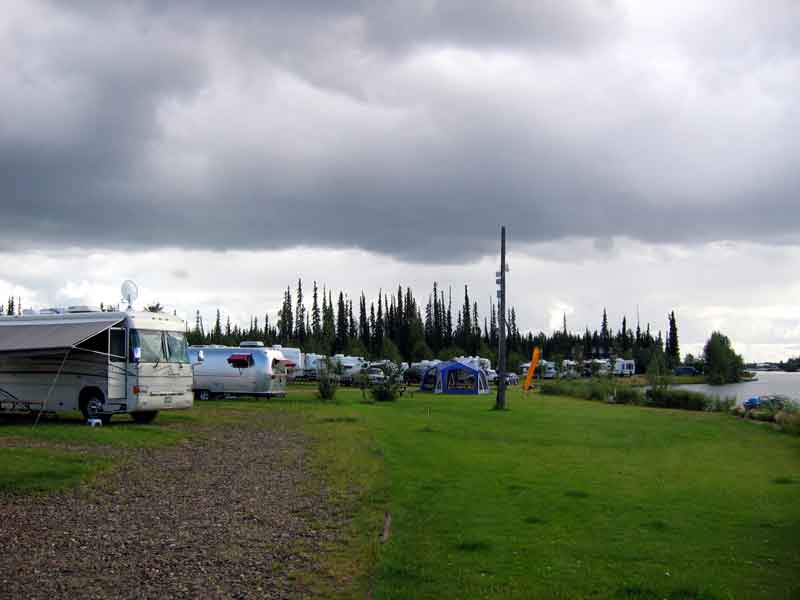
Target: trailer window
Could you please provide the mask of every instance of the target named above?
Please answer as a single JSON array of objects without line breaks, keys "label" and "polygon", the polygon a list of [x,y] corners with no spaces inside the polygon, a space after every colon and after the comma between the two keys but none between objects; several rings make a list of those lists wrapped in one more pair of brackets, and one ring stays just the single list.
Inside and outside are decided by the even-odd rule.
[{"label": "trailer window", "polygon": [[167,345],[168,354],[170,362],[183,363],[188,363],[189,361],[187,350],[187,341],[183,332],[166,331],[165,334]]},{"label": "trailer window", "polygon": [[163,333],[160,331],[136,330],[131,330],[131,341],[130,345],[131,351],[131,359],[136,360],[136,349],[139,348],[139,362],[146,363],[152,363],[166,361],[163,340]]}]

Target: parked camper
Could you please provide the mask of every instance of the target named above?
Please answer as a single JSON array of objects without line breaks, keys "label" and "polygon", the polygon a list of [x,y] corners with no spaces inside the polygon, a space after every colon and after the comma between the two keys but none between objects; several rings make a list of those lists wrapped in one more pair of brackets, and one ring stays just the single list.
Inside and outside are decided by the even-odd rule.
[{"label": "parked camper", "polygon": [[281,351],[253,344],[237,347],[227,347],[191,346],[188,350],[190,358],[194,361],[203,351],[205,360],[194,367],[194,391],[196,399],[205,400],[218,396],[256,396],[265,397],[282,396],[286,395],[287,361]]},{"label": "parked camper", "polygon": [[288,362],[287,365],[287,378],[289,382],[304,378],[304,355],[301,349],[298,348],[284,347],[278,344],[272,346],[272,350],[277,350],[281,352]]},{"label": "parked camper", "polygon": [[304,353],[304,364],[303,366],[304,378],[310,380],[314,380],[318,379],[320,371],[324,370],[326,357],[325,355],[313,353]]},{"label": "parked camper", "polygon": [[181,318],[164,313],[126,311],[122,312],[104,312],[88,307],[72,307],[67,309],[45,309],[36,314],[13,317],[0,317],[0,409],[63,412],[80,410],[87,419],[95,416],[107,423],[114,414],[129,414],[138,423],[151,422],[161,410],[183,409],[192,407],[192,367],[188,356],[185,336],[186,324]]},{"label": "parked camper", "polygon": [[363,357],[355,356],[349,356],[341,354],[336,354],[332,357],[341,373],[341,381],[345,384],[352,384],[360,373],[369,366]]},{"label": "parked camper", "polygon": [[565,378],[577,378],[580,374],[578,369],[579,365],[577,361],[566,359],[562,361],[561,368],[560,377]]},{"label": "parked camper", "polygon": [[629,377],[635,375],[635,361],[621,358],[617,358],[614,362],[613,369],[613,374],[616,376],[625,377]]},{"label": "parked camper", "polygon": [[451,360],[465,364],[466,364],[476,369],[481,369],[485,372],[491,369],[491,363],[489,359],[484,358],[477,356],[458,356],[460,357],[455,357]]}]

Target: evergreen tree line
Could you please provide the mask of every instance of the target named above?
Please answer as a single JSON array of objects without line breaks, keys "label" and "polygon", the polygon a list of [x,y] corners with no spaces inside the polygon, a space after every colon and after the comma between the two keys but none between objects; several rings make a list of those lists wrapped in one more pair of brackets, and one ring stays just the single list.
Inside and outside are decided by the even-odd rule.
[{"label": "evergreen tree line", "polygon": [[0,302],[0,316],[6,315],[11,316],[17,315],[18,316],[22,314],[22,305],[21,298],[17,297],[16,302],[14,296],[9,296],[5,305]]},{"label": "evergreen tree line", "polygon": [[[463,299],[454,300],[451,288],[446,294],[435,281],[425,304],[420,305],[410,289],[399,286],[392,294],[380,290],[376,298],[368,300],[363,292],[356,298],[312,284],[310,310],[306,304],[302,280],[298,280],[295,290],[287,286],[276,321],[264,313],[263,320],[254,315],[246,328],[233,323],[217,309],[213,326],[206,328],[198,312],[194,327],[187,332],[189,343],[236,345],[243,340],[259,340],[268,345],[300,346],[304,351],[325,354],[342,353],[370,358],[412,362],[432,358],[448,359],[458,355],[478,355],[490,358],[495,365],[499,336],[498,306],[490,299],[488,314],[480,316],[478,302],[470,298],[468,286],[464,286]],[[666,339],[652,333],[649,323],[643,331],[637,322],[635,330],[630,328],[625,316],[616,332],[612,330],[604,308],[599,330],[585,330],[582,334],[569,331],[565,314],[562,328],[549,335],[543,332],[522,334],[517,324],[516,310],[512,305],[507,314],[507,330],[508,368],[516,370],[518,364],[527,360],[536,346],[541,347],[545,359],[553,361],[619,357],[636,360],[638,372],[643,372],[655,354],[661,355],[669,368],[680,364],[678,330],[674,312],[669,313]]]}]

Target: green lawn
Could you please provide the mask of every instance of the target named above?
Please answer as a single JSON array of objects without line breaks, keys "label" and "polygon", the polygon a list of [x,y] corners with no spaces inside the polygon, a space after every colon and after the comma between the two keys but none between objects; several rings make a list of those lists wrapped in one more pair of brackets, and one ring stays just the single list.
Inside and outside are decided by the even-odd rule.
[{"label": "green lawn", "polygon": [[[355,418],[369,434],[384,460],[393,536],[381,549],[373,580],[374,598],[796,598],[800,593],[800,439],[722,415],[639,408],[536,395],[525,398],[513,391],[508,412],[490,412],[491,397],[439,397],[417,394],[393,404],[373,405],[354,404],[331,407],[349,427]],[[359,397],[345,390],[340,401]]]},{"label": "green lawn", "polygon": [[[389,404],[364,404],[358,391],[341,389],[336,404],[315,402],[313,387],[295,387],[285,399],[201,402],[194,410],[159,417],[134,444],[167,443],[187,422],[209,426],[220,419],[245,418],[250,410],[291,412],[312,438],[315,472],[330,487],[330,501],[355,514],[341,544],[333,545],[324,560],[329,579],[308,583],[325,597],[365,597],[370,589],[374,598],[707,598],[800,598],[800,438],[725,415],[643,408],[511,392],[509,412],[491,412],[492,397],[440,397],[415,393]],[[26,480],[36,482],[36,471],[67,481],[80,465],[60,448],[52,451],[63,468],[34,461]],[[21,464],[43,450],[0,449],[0,488],[8,483],[7,464]],[[128,435],[138,438],[140,429],[120,423],[102,431],[114,444]],[[28,436],[52,435],[55,441],[96,434],[74,424],[70,433],[24,434]],[[379,540],[387,510],[391,515],[391,536],[385,544]],[[0,440],[14,433],[0,426]],[[114,430],[134,431],[116,438]]]}]

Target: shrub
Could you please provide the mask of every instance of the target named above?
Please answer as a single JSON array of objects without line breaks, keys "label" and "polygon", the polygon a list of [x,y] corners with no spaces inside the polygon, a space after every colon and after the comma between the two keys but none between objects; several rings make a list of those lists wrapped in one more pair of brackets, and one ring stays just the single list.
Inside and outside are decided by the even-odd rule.
[{"label": "shrub", "polygon": [[633,404],[635,405],[643,403],[644,398],[641,392],[635,388],[625,385],[617,387],[615,394],[615,402],[621,404]]},{"label": "shrub", "polygon": [[731,412],[735,409],[737,405],[735,397],[727,396],[729,397],[722,398],[715,396],[711,396],[705,410],[712,412]]},{"label": "shrub", "polygon": [[376,383],[371,387],[370,392],[374,400],[379,402],[390,401],[394,401],[401,395],[402,379],[400,369],[393,364],[386,364],[383,368],[385,379],[381,382]]},{"label": "shrub", "polygon": [[800,434],[800,412],[783,409],[775,415],[775,422],[785,431],[796,434]]},{"label": "shrub", "polygon": [[647,390],[645,397],[645,404],[656,407],[689,410],[705,410],[711,401],[708,397],[701,393],[677,389],[663,389],[653,388]]},{"label": "shrub", "polygon": [[330,401],[334,401],[340,380],[340,373],[341,367],[340,363],[332,361],[329,357],[326,357],[324,369],[320,370],[318,381],[318,395],[321,400]]}]

